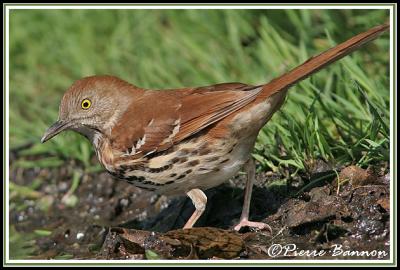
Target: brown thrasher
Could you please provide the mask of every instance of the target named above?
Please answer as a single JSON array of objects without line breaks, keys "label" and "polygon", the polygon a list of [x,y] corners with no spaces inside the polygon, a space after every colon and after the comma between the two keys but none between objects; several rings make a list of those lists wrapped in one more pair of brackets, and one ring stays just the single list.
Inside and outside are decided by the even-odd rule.
[{"label": "brown thrasher", "polygon": [[238,231],[243,225],[261,229],[270,227],[266,224],[248,221],[249,209],[255,170],[254,162],[250,156],[259,131],[282,105],[289,87],[331,63],[340,59],[376,37],[390,27],[386,24],[373,28],[350,39],[308,60],[296,68],[266,84],[254,86],[241,83],[225,83],[202,87],[177,89],[162,91],[142,89],[113,76],[94,76],[81,79],[75,82],[63,96],[59,110],[59,120],[48,129],[41,140],[43,143],[66,129],[73,130],[85,136],[92,142],[99,160],[109,173],[136,186],[166,195],[186,193],[191,199],[195,207],[195,211],[183,228],[191,228],[205,210],[207,199],[202,190],[217,186],[233,177],[243,166],[247,173],[247,181],[243,209],[239,224],[233,228]]}]

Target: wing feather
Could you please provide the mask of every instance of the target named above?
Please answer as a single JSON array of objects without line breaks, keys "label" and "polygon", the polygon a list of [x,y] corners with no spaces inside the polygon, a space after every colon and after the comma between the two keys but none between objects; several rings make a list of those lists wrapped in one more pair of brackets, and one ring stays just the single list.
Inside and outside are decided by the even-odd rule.
[{"label": "wing feather", "polygon": [[162,91],[153,91],[149,90],[139,99],[132,102],[127,111],[123,114],[118,123],[112,130],[111,139],[114,148],[125,154],[125,156],[134,155],[138,157],[151,153],[162,151],[202,130],[211,125],[221,120],[230,114],[242,108],[254,100],[260,92],[262,88],[247,85],[239,83],[229,83],[197,88],[189,88],[176,90]]}]

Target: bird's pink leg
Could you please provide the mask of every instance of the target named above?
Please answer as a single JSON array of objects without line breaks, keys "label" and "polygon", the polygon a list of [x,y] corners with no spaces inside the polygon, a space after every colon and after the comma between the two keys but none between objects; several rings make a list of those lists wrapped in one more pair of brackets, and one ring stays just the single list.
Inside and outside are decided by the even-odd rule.
[{"label": "bird's pink leg", "polygon": [[234,230],[239,231],[241,228],[246,226],[260,229],[261,230],[266,229],[272,232],[271,228],[267,223],[249,221],[249,213],[251,197],[255,178],[255,165],[254,161],[251,157],[246,163],[244,166],[244,168],[247,174],[247,180],[245,189],[245,193],[243,207],[242,212],[239,223],[234,227]]},{"label": "bird's pink leg", "polygon": [[190,228],[194,227],[193,226],[203,213],[206,207],[207,202],[207,198],[203,191],[199,189],[192,189],[186,194],[189,196],[193,203],[195,207],[195,211],[194,212],[187,222],[183,228],[185,229]]}]

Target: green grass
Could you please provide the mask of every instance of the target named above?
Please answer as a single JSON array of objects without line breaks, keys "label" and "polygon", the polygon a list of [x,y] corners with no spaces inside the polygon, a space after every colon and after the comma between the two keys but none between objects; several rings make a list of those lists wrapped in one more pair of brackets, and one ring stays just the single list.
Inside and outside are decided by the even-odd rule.
[{"label": "green grass", "polygon": [[[141,10],[12,10],[10,19],[10,143],[12,148],[27,144],[33,145],[23,151],[22,155],[41,155],[48,159],[36,162],[20,161],[15,166],[60,166],[65,158],[80,160],[85,167],[93,166],[91,159],[93,151],[90,145],[84,138],[68,132],[43,145],[38,142],[44,131],[57,117],[58,105],[63,93],[75,79],[94,74],[113,74],[139,86],[149,88],[172,88],[184,86],[197,86],[223,82],[238,81],[253,84],[264,83],[299,64],[311,56],[373,26],[384,23],[388,20],[388,12],[382,10]],[[256,147],[255,156],[265,170],[291,166],[299,170],[306,170],[309,163],[316,159],[323,159],[337,164],[354,163],[364,166],[371,163],[389,160],[389,78],[388,74],[389,42],[387,34],[368,46],[295,86],[291,90],[286,103],[261,132]]]},{"label": "green grass", "polygon": [[27,259],[31,257],[35,252],[37,248],[36,247],[35,237],[34,233],[19,233],[12,225],[10,228],[10,239],[9,237],[10,245],[10,259],[16,260],[21,259]]}]

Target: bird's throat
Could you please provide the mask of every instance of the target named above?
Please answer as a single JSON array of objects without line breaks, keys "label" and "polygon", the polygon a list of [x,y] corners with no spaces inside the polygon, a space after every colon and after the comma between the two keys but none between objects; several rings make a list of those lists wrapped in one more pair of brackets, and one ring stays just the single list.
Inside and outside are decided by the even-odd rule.
[{"label": "bird's throat", "polygon": [[102,136],[101,132],[97,130],[92,128],[85,125],[79,125],[81,126],[70,128],[74,131],[82,135],[88,139],[93,145],[96,149],[98,147],[99,141]]}]

